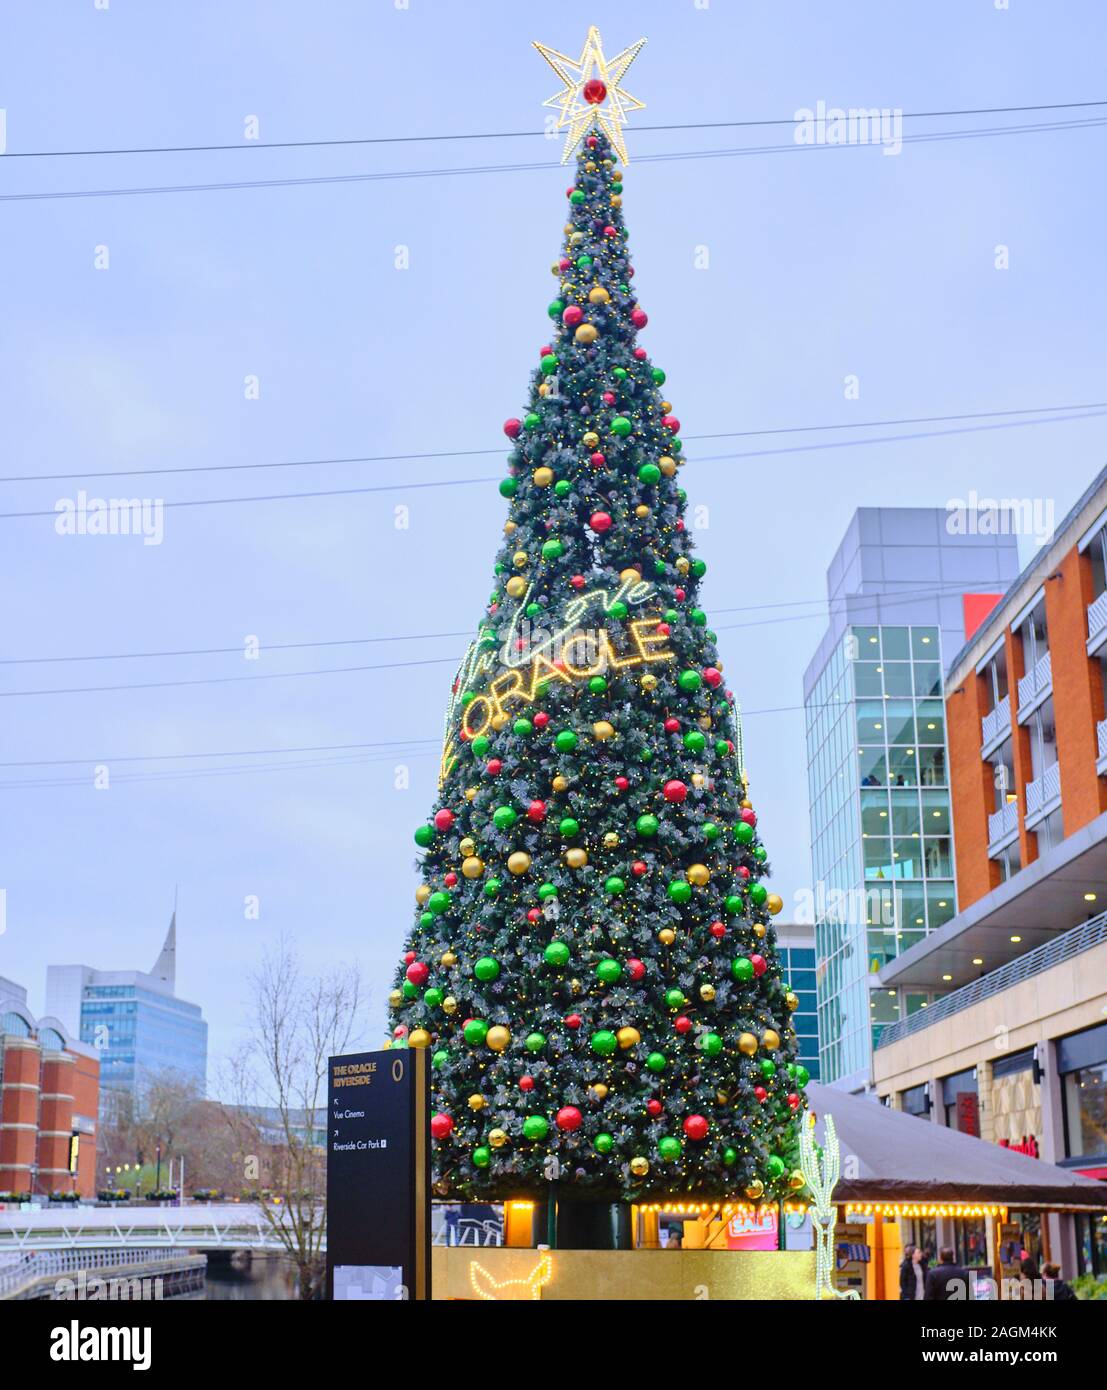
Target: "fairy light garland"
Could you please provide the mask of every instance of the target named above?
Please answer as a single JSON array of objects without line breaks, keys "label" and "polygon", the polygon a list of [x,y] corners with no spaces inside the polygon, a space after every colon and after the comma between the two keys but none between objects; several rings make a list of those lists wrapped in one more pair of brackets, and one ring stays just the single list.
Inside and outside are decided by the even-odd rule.
[{"label": "fairy light garland", "polygon": [[838,1212],[830,1201],[840,1175],[840,1148],[833,1116],[827,1115],[824,1121],[825,1138],[821,1151],[814,1140],[814,1115],[808,1115],[808,1121],[801,1126],[800,1143],[800,1168],[812,1197],[811,1217],[816,1239],[816,1274],[815,1297],[821,1299],[828,1295],[842,1299],[857,1299],[861,1296],[857,1290],[840,1291],[833,1285],[834,1254],[833,1241]]}]

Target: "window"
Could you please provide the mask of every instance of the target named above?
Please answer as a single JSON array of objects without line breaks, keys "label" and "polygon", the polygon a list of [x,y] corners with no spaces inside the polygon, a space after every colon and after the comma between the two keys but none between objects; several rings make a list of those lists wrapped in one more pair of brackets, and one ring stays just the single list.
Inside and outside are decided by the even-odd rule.
[{"label": "window", "polygon": [[977,1080],[975,1069],[971,1069],[943,1078],[942,1087],[947,1127],[979,1138],[979,1110]]},{"label": "window", "polygon": [[985,701],[987,713],[993,711],[1008,695],[1007,659],[1005,646],[1001,644],[997,652],[987,663],[981,673],[981,677],[985,684],[986,697]]},{"label": "window", "polygon": [[1062,1075],[1063,1084],[1066,1151],[1069,1157],[1099,1157],[1107,1154],[1107,1023],[1060,1040],[1057,1047],[1058,1068]]},{"label": "window", "polygon": [[1017,636],[1021,642],[1024,665],[1024,670],[1028,675],[1040,660],[1047,656],[1049,649],[1044,594],[1038,601],[1032,611],[1024,620],[1018,629]]}]

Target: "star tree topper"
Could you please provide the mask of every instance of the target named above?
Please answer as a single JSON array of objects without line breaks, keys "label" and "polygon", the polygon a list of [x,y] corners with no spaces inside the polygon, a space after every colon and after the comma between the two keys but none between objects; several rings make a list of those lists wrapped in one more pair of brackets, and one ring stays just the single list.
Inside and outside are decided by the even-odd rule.
[{"label": "star tree topper", "polygon": [[628,93],[621,86],[622,79],[647,40],[642,38],[609,60],[604,57],[599,29],[591,26],[578,61],[537,42],[533,45],[546,60],[564,84],[564,90],[545,101],[542,105],[559,109],[558,128],[568,128],[562,162],[567,163],[592,125],[598,125],[624,163],[629,162],[621,130],[629,112],[644,109],[645,104]]}]

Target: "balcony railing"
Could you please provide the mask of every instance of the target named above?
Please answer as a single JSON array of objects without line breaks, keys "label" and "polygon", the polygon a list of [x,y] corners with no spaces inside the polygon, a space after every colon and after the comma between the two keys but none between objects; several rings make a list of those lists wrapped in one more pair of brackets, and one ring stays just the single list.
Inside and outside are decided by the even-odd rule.
[{"label": "balcony railing", "polygon": [[936,1023],[1062,963],[1107,941],[1107,911],[1062,934],[972,982],[938,999],[925,1009],[885,1026],[876,1044],[880,1049]]},{"label": "balcony railing", "polygon": [[982,747],[987,748],[1007,734],[1011,727],[1011,719],[1010,696],[1006,695],[991,712],[982,718]]},{"label": "balcony railing", "polygon": [[1107,589],[1087,609],[1088,643],[1089,650],[1096,648],[1107,638]]},{"label": "balcony railing", "polygon": [[1019,715],[1020,719],[1052,689],[1051,653],[1047,652],[1036,663],[1029,673],[1019,680],[1018,687]]},{"label": "balcony railing", "polygon": [[989,852],[1001,847],[1018,831],[1018,813],[1017,802],[1013,800],[1007,803],[999,810],[989,815],[988,824]]},{"label": "balcony railing", "polygon": [[1046,769],[1041,777],[1028,783],[1026,787],[1026,820],[1028,829],[1035,822],[1041,820],[1061,802],[1060,763],[1055,763]]},{"label": "balcony railing", "polygon": [[1107,720],[1102,720],[1097,722],[1097,749],[1098,753],[1097,764],[1097,769],[1101,774],[1107,772]]}]

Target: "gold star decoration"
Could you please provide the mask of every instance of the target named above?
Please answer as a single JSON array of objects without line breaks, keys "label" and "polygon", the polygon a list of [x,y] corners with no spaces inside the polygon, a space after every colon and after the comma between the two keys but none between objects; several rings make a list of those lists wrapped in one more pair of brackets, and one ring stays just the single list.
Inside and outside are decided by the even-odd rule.
[{"label": "gold star decoration", "polygon": [[609,60],[604,57],[599,29],[592,25],[589,29],[579,61],[537,42],[533,45],[551,66],[564,85],[564,90],[543,102],[544,106],[560,109],[558,128],[568,128],[561,163],[567,162],[592,125],[599,126],[624,163],[629,162],[621,130],[629,112],[644,109],[645,104],[628,93],[621,86],[623,77],[646,42],[644,37]]}]

